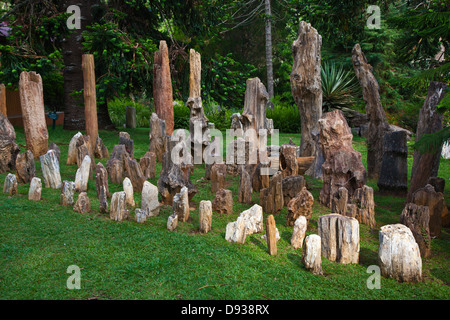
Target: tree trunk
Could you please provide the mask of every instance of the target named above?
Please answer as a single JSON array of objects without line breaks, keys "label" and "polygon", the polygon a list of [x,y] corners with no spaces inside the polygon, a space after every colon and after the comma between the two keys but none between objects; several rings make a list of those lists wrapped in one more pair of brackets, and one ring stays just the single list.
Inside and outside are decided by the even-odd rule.
[{"label": "tree trunk", "polygon": [[[265,0],[265,16],[266,14],[265,23],[265,28],[266,50],[266,55],[267,77],[267,83],[269,98],[270,99],[274,97],[274,88],[273,73],[272,50],[272,42],[271,19],[271,9],[270,0]],[[273,106],[270,104],[271,108]]]},{"label": "tree trunk", "polygon": [[83,78],[84,82],[83,86],[84,90],[85,118],[86,129],[86,133],[89,137],[91,150],[90,151],[92,154],[97,140],[98,134],[97,106],[96,99],[96,84],[95,73],[94,56],[90,54],[85,54],[82,56],[82,60]]},{"label": "tree trunk", "polygon": [[290,79],[293,97],[298,107],[301,119],[301,133],[300,156],[304,157],[311,156],[316,156],[317,146],[311,132],[319,130],[318,120],[322,117],[322,92],[320,68],[322,38],[317,31],[308,23],[301,20],[298,35],[298,39],[293,43],[292,48],[294,62]]}]

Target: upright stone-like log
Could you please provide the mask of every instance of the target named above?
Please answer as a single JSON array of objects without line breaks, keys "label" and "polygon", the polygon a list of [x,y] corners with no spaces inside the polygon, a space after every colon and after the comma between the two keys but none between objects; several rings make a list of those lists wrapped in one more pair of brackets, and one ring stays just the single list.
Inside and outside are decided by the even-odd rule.
[{"label": "upright stone-like log", "polygon": [[142,190],[144,181],[146,180],[142,172],[141,168],[139,164],[136,160],[131,158],[127,158],[125,162],[125,167],[127,175],[131,181],[134,191],[140,193]]},{"label": "upright stone-like log", "polygon": [[202,200],[199,205],[199,229],[201,233],[207,233],[211,230],[212,218],[212,205],[211,201],[206,201]]},{"label": "upright stone-like log", "polygon": [[116,145],[113,150],[108,161],[107,162],[106,167],[108,174],[108,176],[112,183],[117,184],[122,184],[124,176],[125,168],[125,161],[129,158],[129,154],[127,153],[124,145]]},{"label": "upright stone-like log", "polygon": [[348,197],[348,190],[344,187],[340,187],[337,192],[333,195],[331,210],[332,213],[335,213],[343,215],[347,215]]},{"label": "upright stone-like log", "polygon": [[136,127],[137,122],[136,119],[136,109],[135,107],[127,106],[126,111],[126,127],[128,128],[135,129]]},{"label": "upright stone-like log", "polygon": [[312,135],[313,131],[318,131],[319,127],[318,122],[322,115],[322,98],[321,71],[320,63],[321,59],[321,54],[322,38],[317,31],[308,23],[301,21],[300,23],[297,40],[293,42],[292,48],[293,58],[293,66],[290,78],[292,93],[299,110],[301,121],[301,133],[300,156],[304,157],[309,156],[317,156],[318,147]]},{"label": "upright stone-like log", "polygon": [[302,258],[302,261],[306,269],[312,271],[313,274],[318,275],[323,274],[321,263],[321,237],[315,234],[313,234],[306,237],[305,242],[305,247]]},{"label": "upright stone-like log", "polygon": [[282,180],[282,188],[283,192],[284,206],[287,206],[290,200],[294,198],[305,186],[306,188],[306,181],[304,177],[302,176],[290,176],[292,177],[287,177]]},{"label": "upright stone-like log", "polygon": [[136,206],[134,198],[133,186],[129,178],[127,176],[123,181],[123,189],[126,194],[126,201],[127,205],[134,207]]},{"label": "upright stone-like log", "polygon": [[122,192],[116,192],[112,195],[110,211],[110,219],[114,220],[115,221],[122,221],[128,218],[129,214],[129,213],[126,207],[126,195],[124,191],[120,191]]},{"label": "upright stone-like log", "polygon": [[365,108],[369,123],[368,126],[367,149],[367,165],[368,177],[371,178],[378,179],[381,167],[383,155],[383,142],[385,133],[389,131],[389,124],[386,118],[385,112],[381,104],[379,92],[379,86],[377,81],[372,72],[372,66],[368,62],[359,44],[356,44],[352,51],[352,60],[356,76],[358,79],[363,93],[363,97],[365,104]]},{"label": "upright stone-like log", "polygon": [[174,213],[168,217],[167,225],[167,229],[170,231],[174,231],[177,227],[178,222],[178,218],[177,214]]},{"label": "upright stone-like log", "polygon": [[76,161],[78,168],[79,168],[84,160],[87,154],[88,155],[92,161],[91,160],[90,173],[90,179],[92,176],[92,174],[95,169],[94,156],[89,136],[85,135],[78,138],[76,145],[77,146],[76,151],[76,157],[77,155]]},{"label": "upright stone-like log", "polygon": [[74,135],[70,141],[68,149],[68,155],[66,164],[68,165],[72,165],[77,163],[77,145],[79,138],[81,138],[83,136],[81,132],[78,132],[78,133]]},{"label": "upright stone-like log", "polygon": [[295,145],[287,144],[283,144],[280,149],[280,168],[283,174],[284,179],[285,178],[289,176],[296,176],[298,173],[297,152],[297,148]]},{"label": "upright stone-like log", "polygon": [[429,212],[430,217],[429,222],[430,235],[433,237],[440,237],[441,233],[442,223],[442,214],[446,209],[446,205],[444,199],[443,194],[435,191],[433,186],[427,184],[426,186],[418,190],[413,194],[412,198],[412,202],[417,205],[424,206],[428,206]]},{"label": "upright stone-like log", "polygon": [[360,244],[359,243],[359,223],[355,218],[347,217],[337,214],[330,214],[328,215],[320,216],[318,222],[318,232],[321,239],[322,255],[331,261],[335,261],[343,264],[358,263],[359,259]]},{"label": "upright stone-like log", "polygon": [[50,150],[45,154],[40,156],[41,167],[45,184],[45,187],[49,188],[58,189],[61,187],[61,180],[59,163],[57,159],[56,154],[54,150]]},{"label": "upright stone-like log", "polygon": [[3,193],[6,193],[12,196],[13,194],[14,196],[17,192],[17,190],[18,184],[16,176],[13,174],[9,173],[6,177],[4,183],[3,189]]},{"label": "upright stone-like log", "polygon": [[104,187],[105,194],[107,198],[111,197],[109,190],[108,181],[108,173],[106,169],[103,164],[99,162],[96,166],[95,174],[96,178],[96,184],[97,198],[99,198],[100,194],[101,187]]},{"label": "upright stone-like log", "polygon": [[94,148],[98,135],[97,105],[96,94],[96,84],[95,71],[94,56],[91,54],[83,54],[82,59],[83,78],[84,84],[84,97],[85,111],[86,133],[90,139],[90,153],[93,154]]},{"label": "upright stone-like log", "polygon": [[406,193],[408,185],[408,172],[407,161],[408,151],[405,131],[385,132],[384,140],[382,160],[379,177],[377,184],[380,191],[389,192],[395,192]]},{"label": "upright stone-like log", "polygon": [[146,180],[155,178],[156,157],[156,153],[148,151],[139,161],[139,164],[141,168],[143,175]]},{"label": "upright stone-like log", "polygon": [[263,211],[270,214],[276,214],[280,212],[284,205],[282,183],[283,175],[280,171],[273,176],[269,183],[269,187],[260,191],[260,204],[263,208]]},{"label": "upright stone-like log", "polygon": [[135,210],[135,221],[138,223],[144,223],[147,219],[147,217],[144,211],[138,208],[136,209]]},{"label": "upright stone-like log", "polygon": [[19,87],[20,99],[27,149],[31,151],[36,158],[45,154],[48,150],[48,134],[45,116],[42,79],[40,75],[34,72],[29,72],[23,71],[20,76]]},{"label": "upright stone-like log", "polygon": [[64,180],[61,187],[60,196],[60,205],[66,206],[70,205],[71,207],[74,203],[74,201],[73,197],[75,193],[75,183],[71,181],[68,181]]},{"label": "upright stone-like log", "polygon": [[245,203],[250,204],[252,200],[252,183],[250,174],[247,172],[244,166],[242,166],[241,170],[241,174],[239,182],[238,201],[240,203]]},{"label": "upright stone-like log", "polygon": [[158,199],[158,190],[156,186],[147,181],[145,181],[143,185],[143,187],[141,197],[141,208],[145,213],[148,217],[150,217],[159,215],[160,210],[160,206],[161,206]]},{"label": "upright stone-like log", "polygon": [[[189,170],[183,172],[183,168],[187,163],[184,162],[190,155],[185,152],[187,150],[186,145],[182,136],[177,137],[168,137],[166,140],[166,151],[163,157],[161,173],[157,184],[158,190],[162,197],[162,204],[172,205],[174,195],[179,192],[185,186],[187,187],[190,200],[198,191],[197,188],[191,183],[189,176]],[[180,160],[180,163],[176,163],[172,161],[172,153],[175,147],[183,153]]]},{"label": "upright stone-like log", "polygon": [[297,195],[297,196],[290,200],[287,206],[288,211],[287,220],[287,225],[292,226],[295,222],[300,216],[304,216],[307,219],[308,223],[312,216],[312,207],[314,202],[314,198],[312,194],[304,187]]},{"label": "upright stone-like log", "polygon": [[129,133],[125,132],[120,132],[119,135],[119,141],[118,145],[124,145],[126,150],[130,157],[134,158],[134,142],[131,138]]},{"label": "upright stone-like log", "polygon": [[266,223],[266,238],[268,249],[269,254],[272,255],[276,255],[277,253],[277,246],[276,231],[276,227],[275,220],[273,215],[271,215],[267,218]]},{"label": "upright stone-like log", "polygon": [[180,193],[176,194],[173,198],[173,213],[177,215],[178,216],[178,220],[182,222],[186,222],[189,218],[189,205],[188,190],[186,187],[182,187]]},{"label": "upright stone-like log", "polygon": [[212,204],[212,209],[216,212],[222,214],[227,214],[229,215],[233,213],[233,202],[232,191],[230,190],[229,190],[222,189],[218,190]]},{"label": "upright stone-like log", "polygon": [[173,96],[169,60],[167,43],[164,41],[160,41],[159,50],[155,52],[153,71],[153,95],[156,113],[160,119],[165,120],[166,124],[167,135],[172,135],[174,128]]},{"label": "upright stone-like log", "polygon": [[107,148],[104,144],[101,138],[98,135],[94,149],[94,157],[98,159],[104,159],[109,158],[109,152]]},{"label": "upright stone-like log", "polygon": [[92,160],[91,159],[88,155],[86,155],[80,167],[76,172],[75,183],[75,187],[76,191],[80,192],[85,192],[87,191],[87,187],[90,176],[90,172],[91,164]]},{"label": "upright stone-like log", "polygon": [[193,49],[190,49],[190,65],[189,88],[189,97],[201,97],[201,55]]},{"label": "upright stone-like log", "polygon": [[17,175],[19,182],[24,183],[30,183],[32,179],[32,178],[36,176],[36,172],[35,165],[34,156],[30,150],[26,150],[28,151],[25,153],[19,153],[17,156],[16,163],[16,167]]},{"label": "upright stone-like log", "polygon": [[226,164],[214,164],[211,169],[211,193],[215,193],[219,190],[224,188],[225,186],[225,181],[227,169]]},{"label": "upright stone-like log", "polygon": [[[431,82],[428,90],[427,97],[420,111],[416,134],[416,142],[425,134],[430,134],[441,130],[443,125],[442,123],[443,115],[437,111],[437,106],[444,97],[447,84],[438,82]],[[407,201],[411,201],[413,193],[419,189],[425,186],[429,178],[438,175],[439,163],[440,163],[441,147],[436,153],[426,153],[422,154],[417,150],[414,152],[410,186],[407,198]]]},{"label": "upright stone-like log", "polygon": [[29,190],[28,195],[28,200],[33,201],[39,201],[41,200],[42,184],[41,179],[37,177],[33,177],[31,181]]},{"label": "upright stone-like log", "polygon": [[165,151],[166,129],[166,124],[164,120],[160,119],[156,113],[152,113],[150,120],[150,131],[149,140],[150,138],[149,151],[154,152],[156,156],[158,162],[161,162]]},{"label": "upright stone-like log", "polygon": [[429,209],[427,206],[419,206],[412,203],[407,203],[400,216],[400,223],[408,227],[411,231],[419,247],[420,253],[423,258],[429,258],[431,255],[431,239],[429,227],[429,222],[430,218]]},{"label": "upright stone-like log", "polygon": [[401,282],[417,282],[422,280],[422,261],[419,248],[410,229],[402,224],[395,224],[382,226],[379,233],[379,245],[378,258],[381,274],[385,277],[391,277]]},{"label": "upright stone-like log", "polygon": [[319,121],[320,129],[320,143],[325,161],[322,166],[323,184],[319,199],[322,204],[328,207],[331,207],[333,195],[337,192],[340,187],[345,187],[348,191],[350,198],[357,189],[363,187],[366,182],[366,171],[361,159],[361,154],[353,149],[352,142],[353,136],[350,128],[347,124],[342,112],[338,110],[326,113]]},{"label": "upright stone-like log", "polygon": [[365,185],[361,188],[358,188],[353,195],[350,202],[347,206],[347,211],[344,215],[352,217],[357,219],[361,223],[365,224],[369,226],[373,229],[376,227],[375,212],[375,206],[373,192],[372,188]]},{"label": "upright stone-like log", "polygon": [[[266,111],[267,105],[269,101],[269,96],[266,89],[264,85],[259,78],[251,78],[246,81],[246,89],[244,105],[244,109],[242,114],[240,120],[243,126],[244,134],[249,129],[255,130],[256,135],[255,139],[259,137],[259,129],[267,129],[266,120]],[[259,140],[252,142],[259,148]]]},{"label": "upright stone-like log", "polygon": [[73,208],[73,209],[75,212],[84,213],[89,213],[91,210],[91,205],[90,200],[86,192],[81,192],[79,195],[77,200]]},{"label": "upright stone-like log", "polygon": [[99,209],[100,213],[108,213],[109,211],[109,209],[107,191],[104,185],[101,185],[99,188],[98,196],[99,202]]},{"label": "upright stone-like log", "polygon": [[60,158],[61,152],[59,147],[53,142],[52,141],[49,145],[48,150],[54,150],[56,153],[57,158],[59,163],[60,163]]},{"label": "upright stone-like log", "polygon": [[20,150],[18,146],[15,141],[16,135],[14,128],[7,118],[7,117],[0,113],[0,174],[9,171],[13,171],[15,168],[17,155],[19,154]]},{"label": "upright stone-like log", "polygon": [[191,152],[195,162],[198,163],[202,162],[203,158],[203,153],[205,149],[209,144],[210,138],[208,126],[208,118],[205,116],[202,104],[202,101],[200,97],[190,97],[186,104],[190,110],[190,117],[189,126],[191,146]]},{"label": "upright stone-like log", "polygon": [[305,216],[301,216],[295,221],[291,240],[291,246],[295,249],[302,248],[303,244],[303,241],[305,237],[307,228],[308,222]]}]

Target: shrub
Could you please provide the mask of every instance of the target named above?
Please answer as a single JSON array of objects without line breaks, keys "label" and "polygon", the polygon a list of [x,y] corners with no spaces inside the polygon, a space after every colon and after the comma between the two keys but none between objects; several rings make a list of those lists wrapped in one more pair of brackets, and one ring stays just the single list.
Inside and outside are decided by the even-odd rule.
[{"label": "shrub", "polygon": [[108,110],[111,120],[116,127],[122,127],[126,122],[126,110],[127,106],[134,107],[136,108],[136,117],[137,127],[149,127],[150,121],[151,111],[149,106],[144,105],[140,103],[135,102],[128,98],[116,98],[113,100],[108,102]]},{"label": "shrub", "polygon": [[174,129],[184,129],[189,130],[190,111],[188,107],[186,106],[184,102],[176,100],[174,103],[173,107],[174,111]]},{"label": "shrub", "polygon": [[285,103],[280,102],[280,98],[277,96],[272,99],[274,105],[273,109],[268,108],[266,114],[267,118],[273,119],[274,129],[278,129],[280,132],[287,133],[299,133],[301,128],[299,112],[296,105]]}]

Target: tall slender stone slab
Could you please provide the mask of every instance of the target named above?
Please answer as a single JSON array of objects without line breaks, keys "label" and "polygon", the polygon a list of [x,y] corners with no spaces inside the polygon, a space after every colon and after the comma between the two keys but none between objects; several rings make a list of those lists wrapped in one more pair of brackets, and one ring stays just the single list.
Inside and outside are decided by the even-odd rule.
[{"label": "tall slender stone slab", "polygon": [[34,72],[23,71],[20,76],[19,83],[19,90],[22,113],[27,149],[31,151],[36,158],[45,154],[48,150],[48,134],[45,115],[42,79],[40,75]]},{"label": "tall slender stone slab", "polygon": [[371,178],[378,179],[381,167],[383,155],[383,144],[385,133],[389,131],[389,124],[386,118],[385,112],[381,104],[379,92],[379,86],[377,81],[372,72],[373,68],[368,62],[359,44],[356,44],[352,51],[352,61],[356,76],[362,89],[363,97],[365,104],[365,108],[369,123],[368,126],[367,149],[367,165],[368,177]]},{"label": "tall slender stone slab", "polygon": [[81,132],[79,132],[73,136],[70,141],[68,149],[68,156],[67,158],[66,165],[72,165],[77,163],[77,145],[78,139],[82,137],[83,136]]},{"label": "tall slender stone slab", "polygon": [[266,240],[268,248],[268,251],[270,255],[276,255],[277,253],[277,246],[276,231],[276,227],[275,220],[273,215],[269,215],[269,216],[266,221]]},{"label": "tall slender stone slab", "polygon": [[17,192],[17,190],[18,184],[16,176],[13,174],[9,173],[6,177],[4,183],[3,189],[3,193],[6,193],[12,196],[13,194],[14,196]]},{"label": "tall slender stone slab", "polygon": [[32,178],[36,176],[36,172],[35,165],[34,156],[30,150],[26,150],[28,151],[25,153],[20,153],[17,155],[16,162],[16,169],[17,173],[18,181],[22,183],[30,183],[32,179]]},{"label": "tall slender stone slab", "polygon": [[280,149],[280,168],[283,174],[283,178],[285,178],[289,176],[297,176],[298,174],[297,152],[297,148],[295,145],[287,144],[283,144]]},{"label": "tall slender stone slab", "polygon": [[153,71],[153,95],[156,113],[160,119],[165,120],[166,124],[167,135],[172,135],[174,128],[173,96],[169,60],[167,43],[164,41],[160,41],[159,50],[155,52]]},{"label": "tall slender stone slab", "polygon": [[264,212],[271,214],[276,214],[280,212],[284,205],[282,184],[283,176],[282,171],[278,171],[272,178],[269,183],[269,187],[260,191],[260,204],[262,207]]},{"label": "tall slender stone slab", "polygon": [[250,204],[252,200],[252,183],[250,174],[245,170],[244,166],[242,166],[240,179],[239,181],[239,185],[238,202],[241,203],[245,203]]},{"label": "tall slender stone slab", "polygon": [[7,118],[7,117],[0,113],[0,173],[11,171],[15,169],[17,155],[19,154],[20,150],[19,146],[15,143],[16,135],[14,128]]},{"label": "tall slender stone slab", "polygon": [[201,55],[193,49],[190,49],[190,65],[189,88],[189,97],[201,97]]},{"label": "tall slender stone slab", "polygon": [[96,183],[97,198],[99,198],[100,194],[100,188],[103,186],[105,190],[105,194],[107,198],[111,197],[109,190],[108,179],[108,173],[106,169],[103,164],[101,162],[97,163],[95,171]]},{"label": "tall slender stone slab", "polygon": [[340,187],[337,192],[333,195],[332,201],[331,212],[343,215],[347,215],[348,197],[348,190],[344,187]]},{"label": "tall slender stone slab", "polygon": [[305,242],[305,246],[302,258],[302,261],[306,269],[311,271],[314,274],[319,275],[323,274],[321,263],[321,244],[322,242],[320,236],[316,235],[317,234],[313,234],[306,237]]},{"label": "tall slender stone slab", "polygon": [[65,179],[62,183],[60,194],[60,205],[66,206],[70,205],[71,207],[74,203],[74,201],[73,197],[75,193],[75,183],[71,181],[66,181]]},{"label": "tall slender stone slab", "polygon": [[410,229],[402,224],[395,224],[382,226],[379,233],[379,243],[378,260],[382,275],[385,277],[390,277],[402,282],[417,282],[422,280],[422,261],[419,248]]},{"label": "tall slender stone slab", "polygon": [[119,192],[115,192],[112,196],[110,210],[110,219],[116,221],[122,221],[128,218],[129,214],[129,212],[126,207],[126,193],[123,191]]},{"label": "tall slender stone slab", "polygon": [[87,191],[87,187],[90,176],[91,162],[91,158],[87,155],[86,155],[79,169],[77,169],[75,180],[75,187],[76,191],[80,192],[85,192]]},{"label": "tall slender stone slab", "polygon": [[84,86],[83,95],[84,93],[85,116],[86,129],[86,133],[89,137],[90,141],[90,153],[93,154],[98,135],[97,103],[96,96],[96,84],[95,71],[94,56],[91,54],[83,54],[82,59],[82,65]]},{"label": "tall slender stone slab", "polygon": [[[426,99],[420,111],[416,134],[416,142],[425,134],[430,134],[441,130],[443,126],[443,115],[437,111],[437,106],[444,97],[448,85],[440,82],[431,82],[428,91]],[[429,178],[438,176],[439,162],[440,164],[441,147],[436,153],[426,153],[422,154],[417,150],[414,152],[410,186],[407,197],[407,201],[411,201],[413,193],[419,189],[425,187],[426,184]]]},{"label": "tall slender stone slab", "polygon": [[102,139],[98,136],[96,142],[94,149],[94,157],[98,159],[104,159],[109,158],[109,152],[107,148],[104,144]]},{"label": "tall slender stone slab", "polygon": [[108,201],[107,191],[104,185],[101,185],[99,188],[99,192],[98,196],[99,202],[99,209],[100,213],[107,213],[109,212],[109,208]]},{"label": "tall slender stone slab", "polygon": [[129,205],[133,207],[135,207],[136,204],[135,203],[134,197],[133,186],[129,178],[127,176],[123,181],[123,189],[126,194],[126,201],[127,205]]},{"label": "tall slender stone slab", "polygon": [[322,115],[322,98],[321,69],[320,65],[321,57],[322,38],[315,28],[305,21],[301,21],[299,26],[298,37],[293,43],[292,47],[293,59],[293,66],[290,78],[292,93],[299,110],[301,121],[301,132],[300,157],[316,156],[318,145],[317,147],[311,132],[319,130],[318,122]]},{"label": "tall slender stone slab", "polygon": [[359,223],[355,218],[347,217],[337,214],[330,214],[328,215],[320,216],[318,222],[318,232],[321,239],[322,255],[331,261],[335,261],[343,264],[358,263],[360,248]]},{"label": "tall slender stone slab", "polygon": [[33,177],[31,181],[29,190],[28,195],[28,200],[33,201],[39,201],[41,200],[42,184],[41,179],[37,177]]},{"label": "tall slender stone slab", "polygon": [[145,179],[151,179],[155,178],[156,157],[156,153],[148,151],[139,161],[139,164],[141,168],[143,175]]},{"label": "tall slender stone slab", "polygon": [[6,89],[4,84],[0,84],[0,114],[5,115],[3,116],[7,117],[7,113],[6,96]]},{"label": "tall slender stone slab", "polygon": [[173,213],[177,215],[178,216],[178,220],[182,222],[186,222],[189,218],[189,206],[188,189],[185,187],[183,187],[180,192],[175,195],[173,199]]},{"label": "tall slender stone slab", "polygon": [[201,233],[207,233],[211,230],[212,218],[212,205],[211,201],[206,201],[202,200],[199,205],[199,229]]},{"label": "tall slender stone slab", "polygon": [[291,240],[291,246],[295,249],[302,248],[303,244],[303,241],[305,237],[307,228],[308,222],[305,216],[301,216],[295,221]]},{"label": "tall slender stone slab", "polygon": [[406,193],[408,185],[408,171],[407,160],[408,152],[406,131],[385,132],[384,140],[382,160],[379,177],[377,184],[380,191],[385,192],[395,192]]},{"label": "tall slender stone slab", "polygon": [[56,152],[54,150],[50,150],[45,154],[40,156],[41,167],[46,188],[60,189],[61,185],[61,180],[59,163],[56,156]]}]

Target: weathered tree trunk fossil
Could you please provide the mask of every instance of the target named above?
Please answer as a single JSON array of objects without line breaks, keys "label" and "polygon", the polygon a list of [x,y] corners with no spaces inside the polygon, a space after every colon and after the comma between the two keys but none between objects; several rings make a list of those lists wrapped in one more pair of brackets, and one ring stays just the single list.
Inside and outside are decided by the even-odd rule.
[{"label": "weathered tree trunk fossil", "polygon": [[36,158],[45,154],[48,150],[48,134],[45,116],[43,90],[42,79],[40,75],[34,72],[29,72],[23,71],[20,76],[19,85],[20,99],[27,149],[31,151]]},{"label": "weathered tree trunk fossil", "polygon": [[323,274],[321,263],[321,237],[315,234],[313,234],[306,237],[305,242],[305,246],[302,258],[302,261],[306,269],[312,271],[313,274],[319,275]]},{"label": "weathered tree trunk fossil", "polygon": [[429,227],[430,214],[428,206],[423,206],[412,203],[407,203],[400,216],[400,223],[408,227],[411,231],[419,247],[420,253],[423,258],[429,258],[431,255],[431,239]]},{"label": "weathered tree trunk fossil", "polygon": [[45,154],[40,156],[41,167],[45,184],[45,187],[49,188],[58,189],[61,187],[61,180],[59,163],[56,156],[56,152],[54,150],[50,150]]},{"label": "weathered tree trunk fossil", "polygon": [[314,141],[312,134],[313,130],[319,130],[318,122],[322,115],[322,98],[321,69],[320,65],[321,57],[322,38],[317,31],[308,23],[301,21],[300,23],[297,40],[293,42],[292,48],[293,58],[293,66],[290,78],[292,93],[299,110],[301,121],[301,133],[300,156],[304,157],[309,156],[316,156],[317,149],[318,147]]},{"label": "weathered tree trunk fossil", "polygon": [[273,176],[269,183],[269,187],[260,191],[260,204],[265,212],[269,214],[275,214],[279,213],[282,209],[284,204],[282,184],[283,176],[282,172],[279,172]]},{"label": "weathered tree trunk fossil", "polygon": [[153,71],[153,95],[156,115],[161,119],[166,121],[166,135],[172,135],[174,128],[173,96],[169,60],[167,43],[164,41],[160,41],[159,50],[155,52]]},{"label": "weathered tree trunk fossil", "polygon": [[19,146],[15,143],[16,135],[14,128],[7,118],[7,117],[0,113],[0,174],[9,171],[13,171],[15,168],[17,155],[19,154],[20,150]]},{"label": "weathered tree trunk fossil", "polygon": [[202,200],[199,205],[199,229],[201,233],[207,233],[211,230],[212,218],[212,204],[210,201],[206,201]]},{"label": "weathered tree trunk fossil", "polygon": [[156,113],[152,113],[150,121],[150,131],[149,140],[150,138],[149,151],[154,152],[156,156],[158,162],[161,162],[163,155],[165,151],[166,129],[166,124],[164,120],[160,119]]},{"label": "weathered tree trunk fossil", "polygon": [[33,201],[39,201],[41,200],[42,184],[41,179],[37,177],[33,177],[31,181],[29,190],[28,195],[28,200]]},{"label": "weathered tree trunk fossil", "polygon": [[85,115],[86,133],[90,139],[90,153],[93,154],[97,139],[98,135],[97,105],[96,94],[96,84],[95,71],[94,56],[91,54],[83,54],[82,59],[83,78],[84,84],[83,88],[85,111]]},{"label": "weathered tree trunk fossil", "polygon": [[268,251],[270,255],[276,255],[277,253],[277,246],[276,231],[276,227],[275,220],[273,215],[269,215],[269,216],[266,221],[266,240],[268,248]]},{"label": "weathered tree trunk fossil", "polygon": [[381,104],[379,92],[379,86],[377,81],[372,72],[372,66],[368,64],[365,56],[361,49],[360,45],[356,44],[352,51],[352,60],[355,72],[361,86],[365,103],[365,108],[369,123],[367,142],[367,165],[368,177],[371,178],[378,179],[381,167],[383,152],[383,142],[385,133],[389,131],[389,124],[386,119],[385,112]]},{"label": "weathered tree trunk fossil", "polygon": [[19,182],[24,183],[30,183],[32,179],[32,178],[36,176],[36,173],[34,157],[31,151],[29,150],[28,149],[26,153],[19,153],[17,156],[16,163],[16,167],[17,175]]}]

